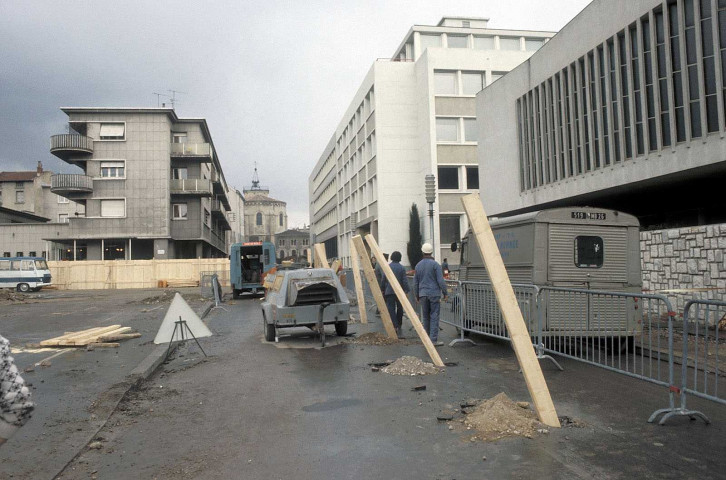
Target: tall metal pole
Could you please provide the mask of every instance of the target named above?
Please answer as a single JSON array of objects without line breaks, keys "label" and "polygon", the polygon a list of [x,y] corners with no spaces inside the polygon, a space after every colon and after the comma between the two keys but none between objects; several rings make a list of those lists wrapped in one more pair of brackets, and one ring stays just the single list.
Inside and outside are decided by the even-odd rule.
[{"label": "tall metal pole", "polygon": [[427,174],[425,177],[425,194],[426,200],[429,205],[430,228],[431,236],[431,244],[434,248],[434,252],[436,252],[434,241],[434,205],[436,198],[436,180],[434,174]]},{"label": "tall metal pole", "polygon": [[434,208],[433,203],[429,203],[429,216],[430,224],[431,240],[431,244],[433,248],[434,246],[434,252],[436,252],[434,238]]}]

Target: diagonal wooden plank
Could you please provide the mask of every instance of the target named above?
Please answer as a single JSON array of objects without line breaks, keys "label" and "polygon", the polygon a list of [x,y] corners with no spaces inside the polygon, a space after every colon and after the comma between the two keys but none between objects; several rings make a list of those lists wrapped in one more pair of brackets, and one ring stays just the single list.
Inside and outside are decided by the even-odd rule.
[{"label": "diagonal wooden plank", "polygon": [[553,428],[559,428],[560,425],[551,396],[533,347],[514,292],[480,198],[478,194],[471,194],[462,198],[463,205],[489,275],[512,342],[515,353],[525,378],[528,389],[541,422]]},{"label": "diagonal wooden plank", "polygon": [[368,234],[366,238],[371,250],[382,269],[389,283],[392,287],[403,307],[405,312],[415,329],[435,366],[443,367],[444,364],[439,354],[419,320],[417,313],[409,301],[406,295],[385,259],[375,239],[372,235]]},{"label": "diagonal wooden plank", "polygon": [[366,324],[368,323],[367,318],[367,313],[362,281],[360,274],[360,262],[356,247],[351,238],[350,243],[350,249],[351,259],[354,281],[354,286],[357,300],[360,319],[361,323]]},{"label": "diagonal wooden plank", "polygon": [[330,268],[327,258],[326,250],[324,244],[318,243],[314,245],[315,255],[315,266],[322,268]]},{"label": "diagonal wooden plank", "polygon": [[399,340],[394,327],[377,280],[366,249],[360,234],[352,237],[353,242],[360,258],[363,269],[371,291],[378,307],[383,325],[389,338]]}]

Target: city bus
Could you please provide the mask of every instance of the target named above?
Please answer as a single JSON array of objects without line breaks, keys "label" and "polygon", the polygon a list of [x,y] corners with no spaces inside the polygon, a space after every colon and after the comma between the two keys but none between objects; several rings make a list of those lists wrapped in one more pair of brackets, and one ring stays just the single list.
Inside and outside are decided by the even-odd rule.
[{"label": "city bus", "polygon": [[51,285],[51,274],[49,268],[45,259],[41,257],[4,257],[0,259],[0,288],[13,288],[20,292],[39,291],[42,287]]}]

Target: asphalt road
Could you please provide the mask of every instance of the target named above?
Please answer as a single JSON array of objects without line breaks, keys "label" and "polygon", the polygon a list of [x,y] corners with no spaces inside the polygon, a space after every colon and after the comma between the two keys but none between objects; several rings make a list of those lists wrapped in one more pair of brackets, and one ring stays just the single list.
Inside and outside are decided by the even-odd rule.
[{"label": "asphalt road", "polygon": [[[367,363],[391,360],[407,354],[427,359],[422,345],[368,346],[331,342],[322,350],[316,338],[304,330],[294,331],[275,345],[263,340],[258,298],[227,303],[228,312],[216,308],[205,320],[216,335],[200,341],[209,358],[204,357],[196,345],[188,344],[150,380],[124,398],[97,437],[97,449],[86,448],[62,473],[61,479],[126,478],[362,479],[366,478],[425,479],[537,478],[541,479],[724,478],[726,460],[720,453],[726,441],[726,408],[710,402],[691,400],[689,405],[709,414],[714,424],[708,426],[681,418],[664,427],[645,423],[651,412],[667,405],[666,389],[572,361],[562,361],[565,371],[561,373],[545,362],[543,367],[558,413],[580,420],[586,427],[554,429],[530,439],[511,438],[492,443],[472,442],[466,431],[448,429],[447,423],[438,422],[435,415],[467,398],[489,398],[503,391],[515,400],[530,400],[510,345],[478,339],[478,347],[439,347],[445,361],[459,362],[441,374],[423,377],[400,377],[372,371]],[[369,325],[352,325],[349,331],[359,334],[382,329],[377,319]],[[455,332],[446,328],[441,334],[445,341]],[[413,392],[412,387],[426,384],[426,391]]]},{"label": "asphalt road", "polygon": [[[169,304],[168,299],[156,300],[163,290],[148,290],[59,291],[45,290],[29,296],[26,303],[0,305],[0,333],[10,340],[16,364],[21,371],[25,380],[31,387],[36,405],[32,419],[8,442],[0,449],[0,479],[50,479],[63,469],[90,440],[108,417],[128,387],[127,375],[155,348],[152,341]],[[27,344],[62,335],[67,332],[116,324],[131,327],[143,334],[141,338],[123,341],[116,349],[48,349],[26,348]],[[183,289],[191,298],[190,305],[199,309],[203,305],[197,289]],[[44,360],[48,366],[37,365]]]}]

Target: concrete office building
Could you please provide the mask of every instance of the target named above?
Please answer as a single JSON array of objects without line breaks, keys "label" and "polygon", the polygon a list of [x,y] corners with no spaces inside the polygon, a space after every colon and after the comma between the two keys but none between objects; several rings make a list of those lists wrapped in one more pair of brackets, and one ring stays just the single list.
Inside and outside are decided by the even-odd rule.
[{"label": "concrete office building", "polygon": [[[309,194],[312,241],[325,244],[328,257],[340,257],[349,266],[349,240],[353,235],[372,233],[385,251],[399,250],[405,254],[408,237],[409,211],[413,203],[418,205],[426,242],[431,240],[424,189],[424,175],[435,174],[437,179],[434,235],[437,258],[448,257],[451,264],[456,257],[450,254],[449,243],[459,239],[467,224],[459,198],[479,189],[475,94],[525,60],[554,34],[547,32],[488,29],[487,19],[475,18],[445,17],[435,26],[412,26],[390,59],[375,61],[352,100],[309,177]],[[499,113],[489,112],[488,116],[498,119]]]},{"label": "concrete office building", "polygon": [[230,205],[231,209],[227,214],[230,228],[227,232],[227,244],[230,246],[235,243],[241,243],[244,239],[244,232],[245,218],[244,214],[245,200],[243,195],[239,190],[232,188],[229,194]]},{"label": "concrete office building", "polygon": [[[701,287],[726,288],[726,266],[723,261],[723,250],[726,246],[726,215],[722,190],[726,175],[726,1],[717,0],[595,0],[527,61],[477,96],[480,179],[483,203],[489,215],[508,215],[547,207],[585,205],[622,210],[637,215],[644,230],[640,235],[645,289]],[[497,117],[486,114],[496,110]]]},{"label": "concrete office building", "polygon": [[60,174],[51,176],[51,191],[86,206],[86,216],[70,218],[67,237],[47,239],[63,245],[70,259],[152,259],[222,257],[229,255],[225,232],[231,229],[226,215],[230,209],[229,192],[206,120],[201,118],[180,118],[172,108],[81,108],[62,108],[68,116],[71,133],[52,136],[50,152],[65,161],[82,169],[82,174]]},{"label": "concrete office building", "polygon": [[260,185],[256,166],[251,186],[244,188],[245,206],[245,237],[247,241],[266,241],[275,243],[276,234],[287,230],[287,219],[286,202],[273,198],[269,196],[270,191],[268,187]]}]

